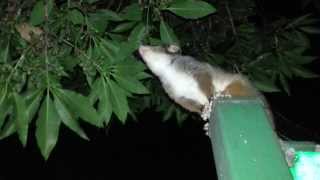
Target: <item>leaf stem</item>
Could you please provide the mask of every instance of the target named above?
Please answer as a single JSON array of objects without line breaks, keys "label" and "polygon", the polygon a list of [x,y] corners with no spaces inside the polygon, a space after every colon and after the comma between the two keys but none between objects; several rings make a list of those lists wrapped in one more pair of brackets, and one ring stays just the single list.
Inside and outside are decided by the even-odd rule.
[{"label": "leaf stem", "polygon": [[44,40],[45,45],[44,49],[44,53],[46,66],[45,65],[46,69],[46,77],[47,89],[47,93],[49,93],[50,84],[49,73],[49,65],[48,48],[48,3],[46,3],[44,8],[45,12],[45,23]]}]

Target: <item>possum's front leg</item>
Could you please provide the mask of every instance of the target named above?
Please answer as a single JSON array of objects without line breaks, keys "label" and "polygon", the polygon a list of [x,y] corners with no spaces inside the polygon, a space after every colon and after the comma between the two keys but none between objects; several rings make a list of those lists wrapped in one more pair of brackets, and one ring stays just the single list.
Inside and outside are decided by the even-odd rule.
[{"label": "possum's front leg", "polygon": [[201,114],[201,118],[205,121],[206,121],[210,118],[213,102],[213,98],[210,98],[209,102],[205,104],[202,110]]}]

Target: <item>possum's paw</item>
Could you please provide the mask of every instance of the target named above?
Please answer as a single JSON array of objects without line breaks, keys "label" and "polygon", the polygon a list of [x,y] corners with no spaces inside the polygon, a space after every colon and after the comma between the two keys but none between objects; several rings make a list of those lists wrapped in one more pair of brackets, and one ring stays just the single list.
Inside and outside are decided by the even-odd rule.
[{"label": "possum's paw", "polygon": [[206,135],[209,136],[209,122],[206,122],[204,125],[203,129],[204,129]]},{"label": "possum's paw", "polygon": [[292,167],[294,163],[296,152],[295,148],[291,147],[287,142],[280,139],[279,138],[280,145],[283,152],[284,153],[287,164],[290,167]]},{"label": "possum's paw", "polygon": [[211,100],[210,99],[209,103],[205,104],[201,114],[201,118],[205,121],[207,121],[210,117],[212,107],[213,101]]},{"label": "possum's paw", "polygon": [[286,161],[289,167],[292,167],[293,166],[296,152],[294,148],[290,147],[292,148],[290,148],[285,151],[285,155]]},{"label": "possum's paw", "polygon": [[206,104],[203,109],[201,114],[201,118],[205,121],[206,121],[210,118],[211,108],[209,105],[210,104]]}]

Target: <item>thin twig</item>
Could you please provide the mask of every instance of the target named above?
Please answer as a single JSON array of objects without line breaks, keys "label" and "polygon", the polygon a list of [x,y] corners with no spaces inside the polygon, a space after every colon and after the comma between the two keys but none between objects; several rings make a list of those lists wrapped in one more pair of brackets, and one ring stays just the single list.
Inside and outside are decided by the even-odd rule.
[{"label": "thin twig", "polygon": [[237,32],[235,28],[233,17],[230,10],[228,1],[226,1],[225,6],[229,19],[232,29],[233,35],[236,36],[237,34]]}]

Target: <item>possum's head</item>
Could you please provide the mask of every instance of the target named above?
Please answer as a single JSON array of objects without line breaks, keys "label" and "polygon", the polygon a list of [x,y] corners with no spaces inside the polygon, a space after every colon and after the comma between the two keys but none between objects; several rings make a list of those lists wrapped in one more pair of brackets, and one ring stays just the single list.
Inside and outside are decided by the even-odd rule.
[{"label": "possum's head", "polygon": [[180,53],[180,49],[179,47],[175,45],[163,46],[149,46],[141,45],[139,48],[139,52],[142,58],[146,63],[152,71],[156,71],[161,69],[170,64],[176,55]]}]

